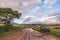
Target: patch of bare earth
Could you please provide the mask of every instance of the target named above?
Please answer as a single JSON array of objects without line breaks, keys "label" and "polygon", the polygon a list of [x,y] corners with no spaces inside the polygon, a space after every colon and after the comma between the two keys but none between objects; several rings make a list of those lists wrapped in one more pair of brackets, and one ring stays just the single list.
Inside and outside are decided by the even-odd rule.
[{"label": "patch of bare earth", "polygon": [[4,36],[0,37],[0,40],[60,40],[60,38],[59,38],[55,36],[50,35],[46,35],[42,33],[36,31],[31,28],[27,28],[21,31],[15,32],[6,36]]}]

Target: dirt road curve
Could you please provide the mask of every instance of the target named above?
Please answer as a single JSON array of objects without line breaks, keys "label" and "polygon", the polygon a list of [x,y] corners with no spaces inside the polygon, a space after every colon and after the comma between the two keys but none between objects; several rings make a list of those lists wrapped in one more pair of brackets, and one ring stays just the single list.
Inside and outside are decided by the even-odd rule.
[{"label": "dirt road curve", "polygon": [[6,36],[0,37],[0,40],[60,40],[60,38],[50,35],[45,35],[42,33],[36,31],[30,28],[28,28],[24,29],[24,30],[13,33]]}]

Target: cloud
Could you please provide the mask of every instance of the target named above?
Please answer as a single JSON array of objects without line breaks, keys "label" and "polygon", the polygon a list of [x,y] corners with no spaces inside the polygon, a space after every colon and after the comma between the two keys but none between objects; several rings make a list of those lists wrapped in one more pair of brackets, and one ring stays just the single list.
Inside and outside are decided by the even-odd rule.
[{"label": "cloud", "polygon": [[51,17],[46,16],[48,17],[41,18],[41,20],[40,20],[42,23],[49,24],[56,22],[55,16],[49,16]]},{"label": "cloud", "polygon": [[40,7],[36,7],[32,9],[33,14],[34,13],[40,10]]},{"label": "cloud", "polygon": [[[42,4],[42,0],[0,0],[0,7],[9,7],[15,10],[19,10],[18,11],[23,13],[27,13],[30,15],[26,15],[22,17],[25,19],[19,20],[16,19],[14,22],[19,23],[23,24],[21,23],[28,23],[26,24],[30,23],[31,25],[31,23],[35,24],[38,23],[36,24],[41,23],[60,23],[60,12],[54,13],[51,14],[46,17],[39,18],[39,17],[34,15],[38,14],[37,13],[35,12],[41,11],[39,12],[44,12],[45,13],[47,9],[48,12],[48,8],[52,8],[52,6],[58,1],[56,0],[44,0]],[[26,12],[28,11],[31,10],[31,13],[35,13],[36,13],[36,14],[34,14],[32,17],[29,13],[30,12]],[[39,6],[35,6],[35,5],[37,3],[42,5]],[[29,8],[33,6],[34,4],[34,7],[31,9]],[[16,20],[17,20],[17,21],[16,22]]]},{"label": "cloud", "polygon": [[39,17],[35,16],[27,16],[25,17],[24,18],[22,24],[37,24],[38,22],[41,23],[39,21],[41,20],[37,18]]},{"label": "cloud", "polygon": [[39,20],[43,23],[50,24],[60,24],[60,12],[57,12],[50,14],[46,17],[41,18],[41,20]]},{"label": "cloud", "polygon": [[[25,11],[29,10],[30,7],[37,3],[41,4],[42,2],[42,0],[0,0],[0,7],[9,7],[15,9],[13,10],[18,10],[20,12],[27,12]],[[51,5],[55,4],[57,0],[44,0],[44,3],[42,7],[41,10],[46,8],[44,8],[45,6],[44,5]],[[47,6],[50,7],[51,9],[51,6]],[[38,10],[38,8],[35,9]]]},{"label": "cloud", "polygon": [[56,0],[45,0],[44,3],[50,5],[52,5],[56,3],[58,1]]},{"label": "cloud", "polygon": [[[41,17],[40,19],[40,17],[28,15],[23,18],[23,19],[18,21],[18,23],[22,24],[60,24],[60,12],[54,12],[56,13],[52,13],[45,17]],[[20,22],[21,22],[22,23],[20,23]]]},{"label": "cloud", "polygon": [[25,7],[32,5],[35,3],[39,3],[38,2],[40,3],[42,1],[38,0],[25,0],[22,2],[22,6]]},{"label": "cloud", "polygon": [[56,16],[56,20],[59,21],[60,21],[60,11],[57,11],[57,12],[50,15],[48,16]]},{"label": "cloud", "polygon": [[21,5],[20,8],[22,11],[23,12],[29,9],[29,7],[33,6],[35,3],[41,3],[41,0],[21,0],[23,1],[19,4]]},{"label": "cloud", "polygon": [[23,12],[26,10],[31,6],[36,3],[40,3],[42,1],[38,0],[0,0],[0,7],[9,7],[15,9],[13,10],[17,10]]},{"label": "cloud", "polygon": [[59,0],[44,0],[43,3],[43,5],[41,7],[41,12],[44,12],[49,9],[53,8],[53,5],[57,3],[56,2]]},{"label": "cloud", "polygon": [[23,23],[30,24],[60,24],[60,11],[57,11],[57,12],[49,14],[48,16],[40,18],[36,16],[26,16],[24,21],[23,22]]},{"label": "cloud", "polygon": [[0,0],[0,7],[9,7],[15,9],[16,11],[19,5],[18,0]]}]

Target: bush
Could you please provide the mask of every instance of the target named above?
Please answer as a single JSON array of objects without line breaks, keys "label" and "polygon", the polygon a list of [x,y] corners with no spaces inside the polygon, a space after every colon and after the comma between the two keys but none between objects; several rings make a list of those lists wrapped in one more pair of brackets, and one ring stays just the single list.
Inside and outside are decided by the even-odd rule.
[{"label": "bush", "polygon": [[42,32],[50,32],[50,30],[46,28],[43,28],[39,30]]}]

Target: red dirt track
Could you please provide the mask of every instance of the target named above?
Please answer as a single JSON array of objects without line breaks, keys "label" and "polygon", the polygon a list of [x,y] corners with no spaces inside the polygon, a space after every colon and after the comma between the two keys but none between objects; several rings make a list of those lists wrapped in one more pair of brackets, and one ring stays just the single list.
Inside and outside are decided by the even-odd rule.
[{"label": "red dirt track", "polygon": [[60,40],[60,38],[59,38],[55,36],[50,35],[46,35],[42,33],[36,31],[31,28],[27,28],[21,31],[16,32],[9,34],[10,35],[0,37],[0,40]]}]

